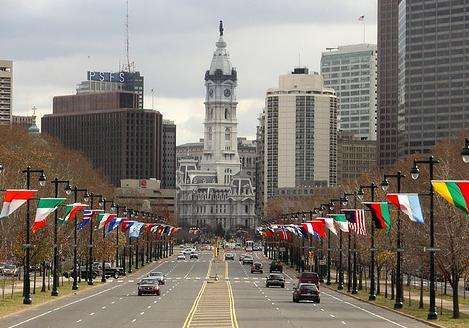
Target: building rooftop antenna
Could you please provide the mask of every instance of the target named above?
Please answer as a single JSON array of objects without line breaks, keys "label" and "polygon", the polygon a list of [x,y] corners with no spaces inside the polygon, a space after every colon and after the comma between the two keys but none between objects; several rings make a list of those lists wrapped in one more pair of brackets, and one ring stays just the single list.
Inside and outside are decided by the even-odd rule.
[{"label": "building rooftop antenna", "polygon": [[133,64],[130,60],[130,51],[129,32],[129,2],[130,1],[126,0],[126,10],[125,23],[126,43],[126,58],[127,66],[126,68],[128,72],[131,72]]}]

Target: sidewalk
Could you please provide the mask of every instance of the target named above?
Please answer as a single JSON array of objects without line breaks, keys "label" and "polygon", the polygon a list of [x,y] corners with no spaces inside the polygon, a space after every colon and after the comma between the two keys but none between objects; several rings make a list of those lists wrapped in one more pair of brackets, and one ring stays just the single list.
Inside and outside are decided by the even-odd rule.
[{"label": "sidewalk", "polygon": [[[412,283],[411,298],[413,302],[418,302],[420,298],[419,289],[420,285],[417,286]],[[442,305],[444,309],[452,311],[453,307],[452,301],[445,299],[443,299]],[[461,313],[469,315],[469,305],[463,304],[462,305],[460,301],[459,308]],[[409,295],[407,286],[404,280],[404,302],[408,300]],[[441,299],[438,289],[436,292],[436,304],[439,309],[441,303]],[[385,284],[381,278],[380,284],[381,288],[381,295],[384,295],[385,288]],[[429,304],[429,297],[424,292],[423,300],[424,304]],[[348,273],[344,272],[344,282],[345,290],[347,290],[347,274]],[[336,271],[331,270],[331,280],[335,281],[335,277]],[[388,298],[390,298],[390,291],[391,285],[388,279]],[[370,285],[370,280],[366,278],[366,285],[368,289]],[[365,278],[362,283],[365,287]],[[452,296],[449,293],[445,296]],[[459,299],[462,299],[461,295]]]}]

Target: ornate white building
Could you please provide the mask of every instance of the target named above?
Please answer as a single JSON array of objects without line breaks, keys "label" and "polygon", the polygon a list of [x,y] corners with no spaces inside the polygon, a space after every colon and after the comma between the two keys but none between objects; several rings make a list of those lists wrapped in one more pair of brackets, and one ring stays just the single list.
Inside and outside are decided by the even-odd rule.
[{"label": "ornate white building", "polygon": [[206,89],[205,106],[204,137],[204,148],[202,157],[200,161],[194,159],[180,160],[177,175],[177,206],[179,222],[182,227],[203,226],[208,226],[212,228],[222,228],[226,231],[244,227],[252,228],[256,227],[254,205],[255,198],[253,186],[249,177],[245,176],[241,170],[240,158],[238,152],[236,107],[237,107],[236,91],[237,81],[237,71],[232,67],[223,36],[223,25],[220,21],[220,34],[209,70],[205,74],[205,85]]}]

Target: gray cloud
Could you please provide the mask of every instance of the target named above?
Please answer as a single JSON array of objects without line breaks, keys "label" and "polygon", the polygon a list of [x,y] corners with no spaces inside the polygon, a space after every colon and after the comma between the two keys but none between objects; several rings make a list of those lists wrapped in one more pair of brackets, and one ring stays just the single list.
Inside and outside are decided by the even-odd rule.
[{"label": "gray cloud", "polygon": [[[186,126],[187,114],[196,113],[194,120],[203,115],[203,75],[209,65],[217,37],[218,18],[225,20],[225,36],[233,64],[238,69],[240,110],[239,121],[240,134],[255,135],[255,119],[261,108],[253,108],[252,102],[262,105],[265,90],[277,84],[278,75],[287,72],[298,63],[298,53],[302,64],[318,71],[321,52],[325,47],[362,42],[362,26],[356,19],[362,14],[366,15],[368,42],[376,42],[376,0],[299,0],[291,1],[277,0],[263,1],[249,0],[231,1],[209,0],[176,0],[170,1],[130,0],[131,57],[145,77],[148,98],[151,87],[156,89],[158,98],[165,99],[159,109],[164,115],[175,120],[186,133],[178,136],[178,143],[188,141],[201,131],[201,123],[197,126],[192,122]],[[0,30],[1,57],[14,60],[14,110],[23,113],[35,104],[42,113],[50,112],[52,95],[74,93],[75,85],[85,78],[87,69],[116,70],[124,58],[124,0],[77,1],[43,0],[3,0],[0,15],[2,26]],[[192,107],[181,111],[180,104]]]}]

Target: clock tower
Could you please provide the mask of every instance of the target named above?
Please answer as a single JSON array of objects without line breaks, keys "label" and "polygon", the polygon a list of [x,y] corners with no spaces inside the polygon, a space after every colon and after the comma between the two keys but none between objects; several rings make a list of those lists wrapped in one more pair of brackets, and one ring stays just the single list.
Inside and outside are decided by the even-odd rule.
[{"label": "clock tower", "polygon": [[205,106],[204,137],[204,151],[201,166],[201,171],[212,171],[217,173],[218,184],[230,184],[233,176],[239,172],[241,167],[237,147],[237,125],[236,110],[237,102],[236,97],[237,75],[236,69],[232,67],[228,53],[226,49],[226,43],[223,38],[223,24],[220,20],[219,32],[219,36],[209,70],[205,74],[205,85],[206,89]]}]

